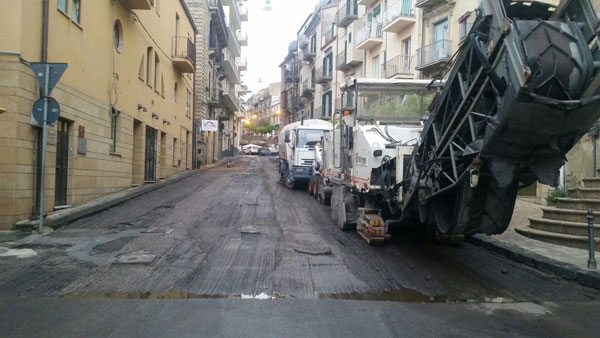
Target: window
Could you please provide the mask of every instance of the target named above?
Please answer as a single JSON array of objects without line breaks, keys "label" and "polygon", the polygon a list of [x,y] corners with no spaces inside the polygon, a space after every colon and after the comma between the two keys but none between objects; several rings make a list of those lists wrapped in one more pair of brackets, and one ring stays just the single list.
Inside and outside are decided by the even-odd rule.
[{"label": "window", "polygon": [[316,53],[317,45],[317,36],[315,32],[311,38],[310,52],[314,54]]},{"label": "window", "polygon": [[151,63],[152,65],[151,59],[153,54],[152,51],[152,47],[148,47],[147,49],[146,58],[146,82],[149,86],[150,85],[151,77]]},{"label": "window", "polygon": [[160,14],[159,12],[160,8],[160,0],[155,0],[155,6],[156,12],[159,16]]},{"label": "window", "polygon": [[161,90],[160,92],[162,97],[164,98],[165,96],[164,78],[165,77],[161,75]]},{"label": "window", "polygon": [[373,71],[373,78],[380,78],[380,70],[379,59],[379,55],[373,58],[373,65],[372,63]]},{"label": "window", "polygon": [[175,83],[174,88],[174,99],[175,103],[178,103],[178,85],[179,84]]},{"label": "window", "polygon": [[191,91],[186,89],[186,115],[187,117],[191,117],[191,109],[192,95]]},{"label": "window", "polygon": [[314,66],[311,71],[311,87],[309,88],[314,88],[315,84],[315,78],[316,72]]},{"label": "window", "polygon": [[160,61],[158,56],[159,55],[155,53],[154,64],[154,87],[157,92],[158,92],[159,86],[158,88],[159,71]]},{"label": "window", "polygon": [[175,27],[175,36],[178,37],[179,35],[179,28],[180,18],[178,14],[176,14]]},{"label": "window", "polygon": [[459,22],[459,37],[460,39],[464,39],[466,36],[468,32],[468,28],[467,21],[468,21],[465,17],[465,19]]},{"label": "window", "polygon": [[67,13],[68,8],[68,4],[67,0],[58,0],[57,4],[57,8],[65,13]]},{"label": "window", "polygon": [[351,43],[352,41],[352,32],[349,32],[348,37],[348,42]]},{"label": "window", "polygon": [[124,46],[123,37],[123,29],[120,20],[116,20],[113,27],[113,37],[115,49],[120,53],[123,51],[123,44]]},{"label": "window", "polygon": [[311,101],[310,108],[310,118],[313,119],[314,119],[314,101]]},{"label": "window", "polygon": [[111,141],[110,146],[110,152],[112,153],[116,153],[117,131],[117,123],[118,115],[121,113],[113,108],[111,108],[110,113],[111,122],[110,129],[110,137]]},{"label": "window", "polygon": [[323,75],[330,77],[332,76],[333,62],[333,54],[330,52],[323,60]]},{"label": "window", "polygon": [[331,117],[332,115],[332,92],[330,91],[322,95],[322,117]]},{"label": "window", "polygon": [[139,79],[143,81],[144,79],[144,56],[143,54],[140,62],[138,75]]},{"label": "window", "polygon": [[81,22],[81,0],[72,0],[72,7],[71,18],[75,23],[80,24]]}]

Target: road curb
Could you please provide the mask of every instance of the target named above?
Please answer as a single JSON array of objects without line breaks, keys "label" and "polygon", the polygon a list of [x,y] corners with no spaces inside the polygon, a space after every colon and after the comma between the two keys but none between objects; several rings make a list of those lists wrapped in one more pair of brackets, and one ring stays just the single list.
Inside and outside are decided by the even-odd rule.
[{"label": "road curb", "polygon": [[[144,185],[119,192],[89,201],[71,208],[48,213],[44,222],[44,226],[54,228],[58,228],[76,221],[83,218],[99,213],[116,205],[159,189],[199,173],[219,166],[220,163],[205,166],[199,169],[189,170],[173,175],[153,184]],[[15,224],[14,228],[18,230],[29,231],[36,229],[38,225],[38,220],[25,220]]]},{"label": "road curb", "polygon": [[503,242],[480,234],[465,237],[465,242],[499,254],[512,260],[543,272],[556,275],[564,279],[577,282],[578,284],[596,289],[600,289],[600,273],[584,269],[571,264],[561,262],[538,254],[513,244]]}]

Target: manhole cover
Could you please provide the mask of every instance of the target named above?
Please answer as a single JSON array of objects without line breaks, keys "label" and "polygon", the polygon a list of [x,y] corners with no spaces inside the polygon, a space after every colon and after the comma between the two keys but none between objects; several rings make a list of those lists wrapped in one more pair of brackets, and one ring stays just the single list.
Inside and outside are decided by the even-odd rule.
[{"label": "manhole cover", "polygon": [[294,248],[295,251],[299,253],[314,255],[327,255],[331,254],[331,248],[327,246],[315,245],[296,245]]},{"label": "manhole cover", "polygon": [[125,255],[119,256],[115,262],[117,264],[150,264],[156,259],[158,255],[152,254],[140,254],[138,255]]},{"label": "manhole cover", "polygon": [[242,226],[240,232],[243,234],[259,234],[261,233],[256,226]]},{"label": "manhole cover", "polygon": [[169,234],[174,231],[173,230],[173,229],[155,228],[151,228],[146,230],[141,231],[141,233],[156,234]]}]

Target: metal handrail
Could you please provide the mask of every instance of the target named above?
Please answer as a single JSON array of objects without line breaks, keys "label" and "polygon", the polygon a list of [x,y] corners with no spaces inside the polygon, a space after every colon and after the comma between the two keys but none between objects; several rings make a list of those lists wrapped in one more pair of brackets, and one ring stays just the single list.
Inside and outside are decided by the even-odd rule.
[{"label": "metal handrail", "polygon": [[413,3],[412,5],[412,0],[400,0],[387,9],[385,23],[386,26],[400,17],[408,17],[413,18],[415,17],[414,12]]},{"label": "metal handrail", "polygon": [[451,56],[451,48],[452,40],[442,39],[417,49],[417,65],[421,66],[433,63],[442,60],[449,59]]}]

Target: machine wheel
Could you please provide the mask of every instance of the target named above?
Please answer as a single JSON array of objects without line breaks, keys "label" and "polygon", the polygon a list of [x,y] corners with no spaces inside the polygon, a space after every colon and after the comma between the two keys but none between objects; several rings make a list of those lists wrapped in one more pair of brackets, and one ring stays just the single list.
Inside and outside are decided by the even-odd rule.
[{"label": "machine wheel", "polygon": [[296,185],[296,183],[291,176],[289,172],[288,173],[285,178],[285,184],[288,189],[295,189]]},{"label": "machine wheel", "polygon": [[320,184],[318,180],[315,180],[314,184],[313,185],[313,195],[315,199],[319,200],[319,190]]},{"label": "machine wheel", "polygon": [[313,177],[310,177],[308,185],[308,191],[309,195],[313,196],[314,194],[314,181]]},{"label": "machine wheel", "polygon": [[435,221],[436,238],[441,239],[445,236],[461,236],[475,232],[482,232],[489,235],[503,233],[510,223],[516,199],[518,182],[513,183],[501,189],[494,180],[487,177],[481,179],[477,188],[471,188],[468,180],[464,179],[454,190],[433,199],[433,210]]}]

